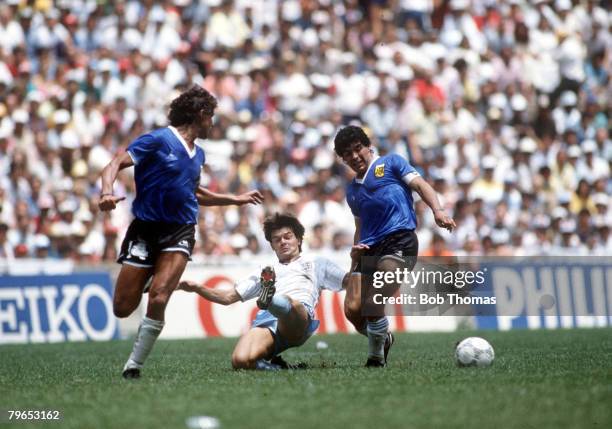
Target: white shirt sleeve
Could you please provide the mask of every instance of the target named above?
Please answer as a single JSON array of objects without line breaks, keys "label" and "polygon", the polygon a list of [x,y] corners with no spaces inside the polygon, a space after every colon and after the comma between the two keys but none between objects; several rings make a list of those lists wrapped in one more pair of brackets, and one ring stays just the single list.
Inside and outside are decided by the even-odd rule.
[{"label": "white shirt sleeve", "polygon": [[416,178],[421,176],[418,172],[414,171],[407,174],[402,178],[405,184],[406,183],[408,185]]},{"label": "white shirt sleeve", "polygon": [[317,258],[315,261],[315,267],[318,287],[321,289],[326,289],[337,292],[342,291],[342,282],[346,273],[346,272],[337,265],[326,258]]},{"label": "white shirt sleeve", "polygon": [[238,294],[243,302],[254,298],[258,296],[260,292],[260,283],[258,275],[253,274],[247,278],[240,281],[235,284],[235,289]]}]

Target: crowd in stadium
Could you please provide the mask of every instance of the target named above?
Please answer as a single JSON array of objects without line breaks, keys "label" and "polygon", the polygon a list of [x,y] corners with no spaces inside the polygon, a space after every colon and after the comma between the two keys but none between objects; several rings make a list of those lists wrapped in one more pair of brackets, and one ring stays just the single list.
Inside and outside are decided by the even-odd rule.
[{"label": "crowd in stadium", "polygon": [[220,255],[250,255],[271,251],[261,233],[261,221],[266,213],[283,210],[296,213],[307,228],[306,249],[349,252],[355,223],[343,195],[350,173],[333,151],[333,136],[342,125],[353,123],[365,126],[379,153],[401,153],[432,184],[459,227],[451,234],[436,228],[430,212],[418,201],[420,249],[424,255],[612,255],[612,183],[610,176],[612,145],[609,134],[611,49],[610,14],[598,0],[380,0],[376,1],[286,0],[166,0],[162,1],[6,0],[0,4],[0,258],[68,258],[86,262],[113,261],[130,218],[130,203],[134,196],[132,169],[122,172],[114,194],[128,196],[111,214],[97,212],[101,169],[136,137],[151,129],[167,125],[167,102],[196,82],[219,98],[213,136],[203,143],[207,159],[201,182],[216,193],[261,189],[267,201],[261,206],[201,208],[194,261],[213,261]]}]

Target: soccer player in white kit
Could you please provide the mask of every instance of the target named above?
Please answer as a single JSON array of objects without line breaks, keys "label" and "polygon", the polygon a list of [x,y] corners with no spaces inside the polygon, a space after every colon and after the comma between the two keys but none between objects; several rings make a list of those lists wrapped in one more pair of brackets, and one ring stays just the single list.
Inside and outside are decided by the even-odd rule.
[{"label": "soccer player in white kit", "polygon": [[294,215],[278,213],[264,220],[264,234],[278,258],[278,262],[259,271],[229,288],[223,289],[203,287],[194,282],[180,282],[179,289],[197,293],[206,299],[219,304],[228,305],[240,301],[245,301],[258,297],[257,304],[260,308],[250,330],[240,338],[232,354],[232,366],[236,369],[279,369],[287,364],[277,356],[284,350],[304,344],[319,326],[319,321],[315,319],[315,310],[321,290],[341,291],[348,282],[348,273],[326,258],[317,257],[301,254],[301,246],[305,229]]}]

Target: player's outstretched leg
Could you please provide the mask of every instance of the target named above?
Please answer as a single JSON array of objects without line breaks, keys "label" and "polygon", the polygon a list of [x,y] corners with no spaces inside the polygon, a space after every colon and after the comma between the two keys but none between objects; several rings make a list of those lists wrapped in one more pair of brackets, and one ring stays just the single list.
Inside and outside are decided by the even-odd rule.
[{"label": "player's outstretched leg", "polygon": [[[318,325],[313,323],[305,305],[301,302],[282,295],[274,296],[269,311],[278,318],[278,328],[277,332],[281,345],[280,351],[290,347],[297,347],[302,345],[316,329]],[[288,369],[303,369],[308,366],[304,363],[290,364],[284,361],[281,357],[277,355],[271,359],[271,362],[278,364],[281,368]]]},{"label": "player's outstretched leg", "polygon": [[[267,310],[270,314],[278,319],[278,325],[276,329],[277,340],[282,343],[281,349],[294,346],[298,346],[302,344],[308,336],[307,331],[310,319],[305,306],[300,302],[292,299],[287,296],[275,294],[276,290],[275,285],[275,274],[272,267],[268,266],[262,270],[261,277],[261,283],[262,289],[256,304],[261,308]],[[304,364],[291,365],[286,362],[279,356],[273,356],[270,361],[259,360],[256,367],[259,369],[294,369],[303,368]]]},{"label": "player's outstretched leg", "polygon": [[117,318],[125,318],[131,315],[139,305],[142,297],[143,290],[146,286],[147,282],[151,277],[152,272],[152,268],[142,267],[138,267],[124,263],[121,269],[116,282],[113,298],[113,312]]},{"label": "player's outstretched leg", "polygon": [[146,317],[141,322],[132,351],[123,369],[122,376],[127,379],[140,377],[140,372],[157,339],[163,328],[165,308],[172,293],[175,289],[187,263],[187,256],[180,252],[162,252],[157,261],[153,281],[150,288]]},{"label": "player's outstretched leg", "polygon": [[344,312],[346,317],[354,326],[358,333],[367,336],[367,322],[362,313],[361,281],[361,273],[352,273],[347,284],[344,305]]},{"label": "player's outstretched leg", "polygon": [[[113,300],[113,310],[116,317],[121,318],[129,317],[138,306],[141,300],[144,287],[151,278],[152,268],[144,267],[139,267],[124,263],[119,274],[115,288]],[[157,329],[156,324],[143,321],[138,331],[136,343],[146,342],[151,330]],[[128,360],[124,367],[123,374],[124,378],[138,378],[140,374],[140,366],[133,361]],[[140,349],[140,347],[135,347],[135,349]],[[136,359],[140,358],[136,355]]]}]

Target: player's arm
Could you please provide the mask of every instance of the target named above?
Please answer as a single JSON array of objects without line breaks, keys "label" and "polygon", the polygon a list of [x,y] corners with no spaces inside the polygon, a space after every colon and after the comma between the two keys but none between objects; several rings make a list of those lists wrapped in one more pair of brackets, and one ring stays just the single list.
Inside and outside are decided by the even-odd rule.
[{"label": "player's arm", "polygon": [[349,284],[351,273],[344,270],[332,261],[326,258],[319,257],[315,260],[317,284],[319,284],[321,288],[337,292],[345,290]]},{"label": "player's arm", "polygon": [[[354,243],[352,247],[350,255],[351,257],[351,272],[355,271],[356,268],[363,253],[363,251],[369,248],[369,246],[365,244],[360,244],[359,241],[360,234],[361,224],[360,218],[354,217],[355,222],[355,226]],[[343,287],[344,289],[344,282]]]},{"label": "player's arm", "polygon": [[105,211],[116,209],[116,203],[125,199],[125,196],[119,197],[113,195],[113,185],[119,172],[120,171],[135,164],[128,152],[123,152],[115,156],[110,163],[105,166],[101,173],[102,189],[99,202],[98,203],[100,210]]},{"label": "player's arm", "polygon": [[206,206],[219,206],[234,205],[257,204],[261,204],[263,201],[263,195],[257,190],[247,192],[239,195],[216,193],[209,190],[202,186],[198,186],[196,193],[196,197],[199,205]]},{"label": "player's arm", "polygon": [[456,226],[455,222],[451,217],[446,214],[445,210],[441,206],[435,191],[422,177],[409,174],[404,177],[404,180],[410,188],[419,194],[422,199],[432,210],[437,225],[450,231],[452,231]]},{"label": "player's arm", "polygon": [[345,290],[346,290],[350,283],[351,277],[352,272],[346,272],[342,280],[342,289]]},{"label": "player's arm", "polygon": [[189,292],[193,292],[212,302],[224,305],[229,305],[234,303],[240,301],[240,296],[234,287],[222,288],[208,288],[200,285],[195,282],[187,281],[181,281],[178,286],[178,289]]}]

